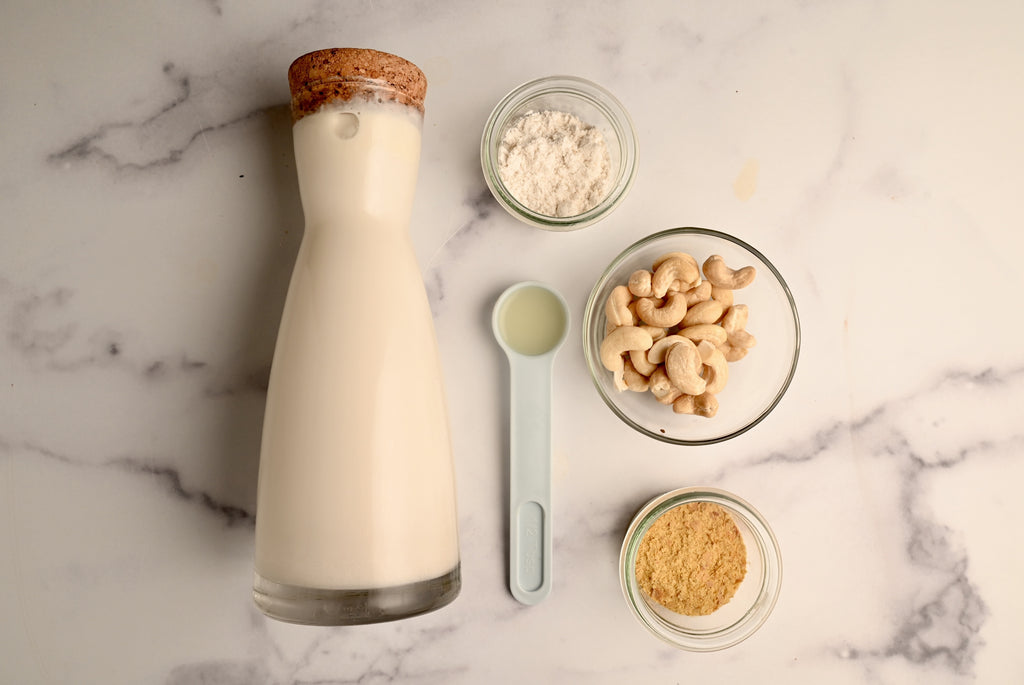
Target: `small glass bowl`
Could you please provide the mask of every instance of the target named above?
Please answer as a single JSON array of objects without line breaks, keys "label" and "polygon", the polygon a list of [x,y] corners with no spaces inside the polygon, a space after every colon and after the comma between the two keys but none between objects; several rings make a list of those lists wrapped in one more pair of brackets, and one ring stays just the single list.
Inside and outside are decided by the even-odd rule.
[{"label": "small glass bowl", "polygon": [[[700,228],[674,228],[648,236],[631,245],[612,261],[594,286],[585,309],[583,327],[585,357],[594,383],[607,406],[630,427],[656,440],[679,445],[700,445],[716,443],[742,434],[763,420],[781,400],[794,377],[800,350],[800,323],[794,299],[782,276],[764,255],[740,239],[715,230]],[[757,277],[748,287],[735,291],[735,303],[749,306],[749,330],[758,341],[744,359],[729,364],[729,380],[719,396],[719,410],[713,418],[675,414],[671,406],[661,405],[650,392],[619,391],[613,384],[613,375],[600,362],[600,347],[605,335],[605,303],[614,287],[626,284],[631,274],[638,269],[650,269],[658,257],[673,250],[689,253],[701,264],[713,254],[721,255],[728,266],[735,269],[750,265],[757,269]]]},{"label": "small glass bowl", "polygon": [[[774,608],[781,588],[782,572],[781,553],[776,539],[765,519],[749,503],[733,494],[715,488],[691,487],[671,491],[648,502],[636,515],[628,528],[620,554],[619,572],[622,591],[633,614],[650,632],[669,644],[685,650],[703,652],[720,650],[734,645],[749,637],[764,623]],[[709,502],[719,505],[731,514],[746,546],[747,562],[746,574],[732,599],[714,612],[704,616],[685,616],[671,611],[648,598],[638,585],[635,573],[636,556],[642,539],[656,519],[674,507],[695,502]]]},{"label": "small glass bowl", "polygon": [[[585,79],[569,76],[551,76],[526,83],[513,90],[498,103],[487,120],[481,142],[481,164],[486,182],[496,200],[513,216],[530,225],[552,231],[570,231],[580,229],[605,217],[617,207],[628,193],[636,175],[638,142],[631,120],[622,104],[606,89]],[[611,190],[598,205],[581,214],[567,217],[555,217],[537,213],[520,203],[504,185],[498,171],[498,152],[507,130],[524,114],[543,111],[558,111],[573,114],[586,123],[596,127],[603,135],[608,148],[613,176]]]}]

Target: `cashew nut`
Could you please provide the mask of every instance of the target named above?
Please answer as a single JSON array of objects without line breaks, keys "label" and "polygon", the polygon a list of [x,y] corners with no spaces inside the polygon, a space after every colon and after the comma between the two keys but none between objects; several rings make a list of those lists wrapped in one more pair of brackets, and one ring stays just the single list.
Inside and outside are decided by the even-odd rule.
[{"label": "cashew nut", "polygon": [[662,364],[669,348],[678,343],[689,343],[694,344],[691,340],[680,335],[670,335],[653,343],[646,353],[648,361],[653,364]]},{"label": "cashew nut", "polygon": [[614,288],[607,299],[605,307],[605,315],[608,322],[617,326],[627,326],[633,324],[633,319],[628,307],[632,301],[632,296],[628,288],[624,284]]},{"label": "cashew nut", "polygon": [[642,325],[641,328],[651,334],[653,340],[657,341],[663,338],[667,335],[667,329],[668,328],[648,325]]},{"label": "cashew nut", "polygon": [[669,379],[675,387],[685,394],[699,395],[705,392],[706,381],[698,375],[701,367],[701,358],[694,344],[677,343],[670,348],[665,357],[665,371]]},{"label": "cashew nut", "polygon": [[670,259],[676,258],[681,259],[690,263],[699,270],[699,266],[697,261],[694,257],[687,253],[681,252],[670,252],[662,255],[655,260],[652,265],[652,270],[656,272],[662,264]]},{"label": "cashew nut", "polygon": [[651,375],[649,383],[649,388],[651,392],[660,403],[667,405],[671,404],[683,393],[672,383],[663,367],[659,366],[655,372]]},{"label": "cashew nut", "polygon": [[696,345],[701,358],[702,362],[706,362],[712,353],[717,348],[714,344],[707,340],[702,340]]},{"label": "cashew nut", "polygon": [[703,264],[704,276],[715,286],[720,288],[734,290],[746,287],[753,281],[756,275],[756,269],[752,266],[746,266],[737,270],[730,269],[725,263],[723,258],[718,255],[712,255]]},{"label": "cashew nut", "polygon": [[[719,288],[712,285],[710,297],[719,302],[726,308],[732,306],[734,299],[734,292],[730,289]],[[704,281],[705,283],[709,283],[709,281]]]},{"label": "cashew nut", "polygon": [[710,418],[716,415],[719,408],[719,404],[716,395],[707,392],[695,398],[695,411],[698,415]]},{"label": "cashew nut", "polygon": [[721,322],[722,327],[729,333],[745,328],[749,317],[749,307],[741,304],[731,306],[726,310]]},{"label": "cashew nut", "polygon": [[727,342],[732,346],[747,349],[756,346],[756,338],[747,331],[741,329],[729,334]]},{"label": "cashew nut", "polygon": [[703,376],[706,381],[705,393],[718,394],[724,389],[728,381],[729,373],[727,360],[723,353],[716,347],[711,347],[710,353],[705,356],[702,351],[700,353],[703,364]]},{"label": "cashew nut", "polygon": [[681,281],[680,287],[674,289],[684,291],[700,283],[700,270],[695,267],[695,263],[681,257],[673,257],[666,260],[658,266],[652,277],[652,294],[656,297],[664,297],[675,281]]},{"label": "cashew nut", "polygon": [[665,328],[679,324],[684,318],[687,309],[685,295],[681,293],[674,292],[669,294],[664,303],[660,304],[653,298],[643,298],[637,301],[636,309],[639,319],[649,325]]},{"label": "cashew nut", "polygon": [[686,327],[701,324],[713,324],[718,321],[722,315],[724,310],[720,302],[713,300],[708,300],[696,304],[687,311],[681,322],[681,326]]},{"label": "cashew nut", "polygon": [[673,401],[673,411],[678,414],[695,414],[694,397],[693,395],[682,394]]},{"label": "cashew nut", "polygon": [[652,294],[652,288],[651,284],[653,274],[649,271],[641,269],[634,272],[630,277],[628,283],[628,289],[635,297],[650,297]]},{"label": "cashew nut", "polygon": [[[649,388],[649,382],[648,378],[637,370],[632,363],[630,359],[624,359],[624,366],[623,379],[629,391],[638,392],[646,392]],[[630,351],[631,356],[634,351]]]},{"label": "cashew nut", "polygon": [[757,342],[756,338],[747,331],[742,329],[728,334],[728,343],[733,346],[748,349],[756,346]]},{"label": "cashew nut", "polygon": [[746,348],[732,345],[727,342],[726,343],[718,346],[717,349],[722,352],[725,358],[729,362],[735,362],[741,360],[747,355],[749,348]]},{"label": "cashew nut", "polygon": [[688,307],[691,307],[698,303],[712,299],[714,290],[713,287],[709,281],[703,281],[698,285],[691,288],[685,292]]},{"label": "cashew nut", "polygon": [[679,335],[688,338],[696,343],[705,340],[709,340],[717,346],[724,344],[727,340],[728,335],[722,327],[715,324],[698,324],[683,328],[679,331]]},{"label": "cashew nut", "polygon": [[676,413],[685,414],[693,414],[709,418],[715,416],[719,406],[718,401],[715,395],[711,393],[706,392],[696,396],[683,394],[673,402],[673,409]]},{"label": "cashew nut", "polygon": [[[696,281],[687,283],[682,279],[678,278],[669,285],[667,292],[683,292],[696,286],[701,282],[700,275],[700,266],[694,257],[687,253],[681,252],[670,252],[663,255],[656,259],[652,266],[652,270],[656,272],[659,267],[670,259],[679,258],[693,265],[691,266],[697,270],[697,277]],[[688,306],[692,303],[688,302]]]},{"label": "cashew nut", "polygon": [[745,305],[734,305],[727,310],[722,318],[721,325],[728,335],[728,344],[735,347],[748,349],[756,345],[756,338],[745,329],[749,315],[749,308]]},{"label": "cashew nut", "polygon": [[635,370],[646,377],[650,377],[658,367],[658,365],[650,362],[645,351],[641,350],[631,350],[629,353],[629,358],[632,365]]},{"label": "cashew nut", "polygon": [[605,368],[613,372],[614,383],[617,390],[625,390],[627,386],[623,378],[624,370],[624,363],[623,354],[632,350],[647,350],[652,346],[653,341],[649,333],[635,326],[620,326],[607,335],[601,344],[600,353],[601,361]]}]

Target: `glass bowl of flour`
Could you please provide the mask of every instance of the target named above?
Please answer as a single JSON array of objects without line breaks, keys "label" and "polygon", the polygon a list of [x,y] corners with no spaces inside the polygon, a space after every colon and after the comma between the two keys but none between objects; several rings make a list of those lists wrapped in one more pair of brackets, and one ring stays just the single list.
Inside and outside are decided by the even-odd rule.
[{"label": "glass bowl of flour", "polygon": [[481,163],[485,179],[495,199],[513,216],[528,224],[551,231],[570,231],[585,227],[605,217],[621,203],[632,185],[637,169],[637,138],[629,115],[620,102],[607,90],[587,80],[570,76],[551,76],[526,83],[513,90],[500,101],[487,120],[481,142]]}]

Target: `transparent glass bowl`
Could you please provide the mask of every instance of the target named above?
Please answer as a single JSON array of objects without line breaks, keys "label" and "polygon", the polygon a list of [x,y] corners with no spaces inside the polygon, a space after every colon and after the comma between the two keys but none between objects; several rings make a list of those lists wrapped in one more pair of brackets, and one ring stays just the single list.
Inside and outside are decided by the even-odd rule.
[{"label": "transparent glass bowl", "polygon": [[[551,76],[526,83],[513,90],[498,103],[487,120],[481,142],[481,164],[486,182],[497,202],[513,216],[530,225],[552,231],[572,231],[591,224],[605,217],[617,207],[628,193],[636,175],[638,143],[631,119],[622,104],[607,90],[587,80],[570,76]],[[506,132],[524,114],[543,111],[559,111],[574,114],[586,123],[596,127],[602,134],[608,147],[613,178],[610,192],[597,206],[581,214],[567,217],[555,217],[537,213],[520,203],[504,185],[498,171],[498,151]]]},{"label": "transparent glass bowl", "polygon": [[[800,325],[796,306],[790,291],[782,276],[766,257],[742,240],[718,231],[700,228],[674,228],[648,236],[630,246],[612,261],[594,286],[586,306],[583,320],[584,352],[594,384],[607,406],[630,427],[657,440],[680,445],[698,445],[716,443],[742,434],[763,420],[782,399],[795,373],[800,352]],[[650,392],[618,391],[613,384],[613,375],[600,362],[600,347],[605,335],[605,303],[612,290],[619,285],[624,285],[635,270],[650,269],[656,258],[672,250],[689,253],[701,264],[712,254],[721,255],[728,266],[735,269],[749,265],[757,268],[757,277],[748,287],[735,291],[735,303],[749,305],[749,330],[758,341],[744,359],[729,364],[729,380],[719,396],[719,410],[713,418],[675,414],[671,406],[661,405]]]},{"label": "transparent glass bowl", "polygon": [[[781,552],[770,527],[763,517],[747,502],[733,494],[715,488],[691,487],[671,491],[648,502],[636,515],[628,528],[620,554],[619,572],[622,591],[633,614],[651,633],[673,646],[690,651],[714,651],[732,646],[749,637],[765,622],[775,606],[781,588],[782,572]],[[721,506],[731,514],[745,543],[747,558],[746,574],[733,598],[713,613],[703,616],[686,616],[672,612],[647,597],[636,582],[635,565],[640,542],[655,520],[672,508],[692,502],[710,502]]]}]

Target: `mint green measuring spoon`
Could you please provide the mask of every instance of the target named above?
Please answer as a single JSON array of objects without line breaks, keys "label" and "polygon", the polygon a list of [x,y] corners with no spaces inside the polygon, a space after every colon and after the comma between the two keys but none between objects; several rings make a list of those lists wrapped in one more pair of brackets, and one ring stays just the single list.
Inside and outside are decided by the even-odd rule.
[{"label": "mint green measuring spoon", "polygon": [[551,410],[552,366],[557,352],[566,339],[569,326],[569,310],[564,298],[552,288],[539,282],[527,281],[509,287],[498,299],[493,309],[492,326],[495,337],[507,355],[510,369],[509,573],[511,593],[519,601],[530,606],[537,603],[550,593],[552,560],[551,485]]}]

